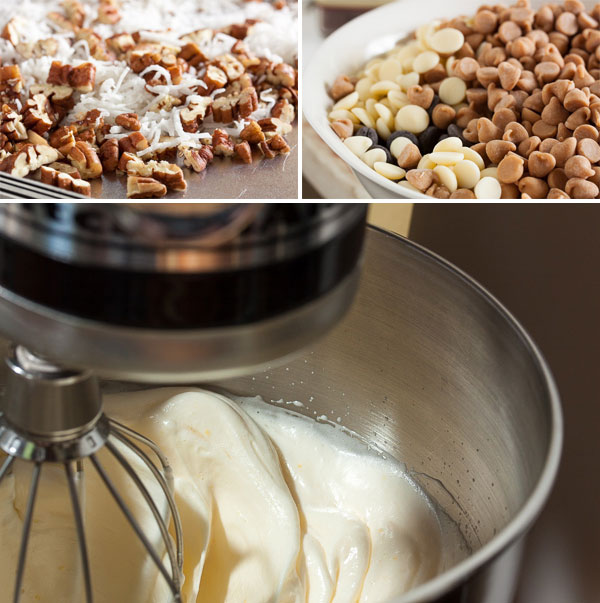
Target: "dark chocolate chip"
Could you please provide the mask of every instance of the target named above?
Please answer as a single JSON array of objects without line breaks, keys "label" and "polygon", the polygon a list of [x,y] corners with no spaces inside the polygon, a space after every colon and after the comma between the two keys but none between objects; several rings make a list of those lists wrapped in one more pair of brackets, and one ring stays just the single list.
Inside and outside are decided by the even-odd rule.
[{"label": "dark chocolate chip", "polygon": [[437,143],[444,132],[440,129],[434,126],[429,126],[419,135],[418,140],[418,144],[421,154],[424,155],[432,152],[434,147]]},{"label": "dark chocolate chip", "polygon": [[444,135],[440,136],[439,141],[441,141],[450,137],[448,134],[442,134]]},{"label": "dark chocolate chip", "polygon": [[386,154],[386,162],[391,163],[395,164],[396,163],[393,158],[390,152],[386,147],[379,145],[374,145],[368,150],[377,149],[382,149]]},{"label": "dark chocolate chip", "polygon": [[455,137],[459,137],[465,146],[471,146],[472,144],[471,142],[467,141],[463,134],[463,128],[461,128],[455,124],[449,124],[447,131],[449,136]]},{"label": "dark chocolate chip", "polygon": [[374,145],[379,145],[379,138],[378,134],[375,129],[365,126],[361,126],[363,127],[359,128],[355,135],[358,136],[364,136],[370,138]]},{"label": "dark chocolate chip", "polygon": [[427,110],[430,117],[431,118],[432,118],[433,108],[441,102],[439,96],[436,93],[431,104]]},{"label": "dark chocolate chip", "polygon": [[413,143],[418,146],[419,144],[418,138],[414,134],[407,131],[394,131],[388,138],[386,142],[388,149],[394,140],[399,137],[404,137],[409,139]]}]

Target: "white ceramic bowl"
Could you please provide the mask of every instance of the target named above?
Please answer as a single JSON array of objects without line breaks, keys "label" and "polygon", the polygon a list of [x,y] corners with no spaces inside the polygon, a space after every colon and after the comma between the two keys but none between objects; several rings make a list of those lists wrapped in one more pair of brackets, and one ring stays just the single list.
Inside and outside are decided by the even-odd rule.
[{"label": "white ceramic bowl", "polygon": [[[333,103],[327,91],[339,74],[351,75],[358,71],[368,60],[391,49],[398,41],[405,38],[420,26],[439,18],[450,18],[465,14],[473,14],[480,5],[485,4],[484,0],[463,0],[456,2],[449,0],[401,0],[368,12],[343,26],[326,39],[316,52],[308,65],[303,78],[303,108],[305,116],[310,124],[324,141],[343,159],[351,166],[366,189],[375,198],[412,198],[431,199],[426,196],[406,189],[378,174],[352,153],[332,130],[327,117]],[[542,4],[540,0],[531,5]]]}]

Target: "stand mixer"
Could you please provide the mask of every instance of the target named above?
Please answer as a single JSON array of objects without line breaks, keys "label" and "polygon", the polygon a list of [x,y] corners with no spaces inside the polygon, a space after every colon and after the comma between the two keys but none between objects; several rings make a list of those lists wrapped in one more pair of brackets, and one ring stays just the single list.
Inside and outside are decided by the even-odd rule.
[{"label": "stand mixer", "polygon": [[[93,570],[89,562],[81,500],[85,490],[84,473],[95,470],[167,583],[174,601],[181,601],[183,537],[173,494],[173,476],[166,458],[151,440],[104,415],[99,378],[158,383],[206,382],[252,373],[305,347],[333,326],[349,307],[356,289],[367,207],[359,204],[14,204],[0,204],[0,333],[15,343],[6,361],[6,391],[0,406],[0,449],[7,455],[0,467],[0,484],[17,461],[33,464],[12,600],[20,602],[40,476],[46,463],[63,465],[81,559],[86,603],[93,602]],[[158,548],[151,543],[97,455],[105,449],[126,473],[156,519],[162,543]],[[164,514],[127,456],[132,454],[147,467],[165,495],[169,512]]]}]

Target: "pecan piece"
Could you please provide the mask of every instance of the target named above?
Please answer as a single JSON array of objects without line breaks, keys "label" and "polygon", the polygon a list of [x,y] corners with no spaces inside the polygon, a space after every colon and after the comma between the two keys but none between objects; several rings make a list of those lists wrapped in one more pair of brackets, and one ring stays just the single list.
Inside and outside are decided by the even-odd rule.
[{"label": "pecan piece", "polygon": [[252,144],[258,144],[265,141],[265,135],[257,121],[252,120],[241,132],[239,137],[243,140],[248,142]]},{"label": "pecan piece", "polygon": [[90,183],[78,178],[74,177],[68,173],[63,171],[59,171],[49,166],[42,166],[41,171],[41,182],[47,184],[60,188],[64,190],[71,191],[87,196],[91,196],[91,187]]},{"label": "pecan piece", "polygon": [[244,65],[235,57],[230,54],[225,54],[216,58],[213,64],[224,72],[229,82],[232,82],[238,79],[245,71]]},{"label": "pecan piece", "polygon": [[238,158],[242,160],[243,163],[248,164],[252,164],[252,151],[250,145],[247,141],[244,141],[235,145],[235,152]]},{"label": "pecan piece", "polygon": [[49,137],[49,144],[53,147],[59,150],[60,153],[64,155],[68,155],[69,151],[74,147],[76,142],[75,138],[76,128],[75,126],[63,126],[51,133]]},{"label": "pecan piece", "polygon": [[213,133],[212,140],[213,152],[215,155],[230,156],[234,155],[234,144],[229,135],[224,131],[220,129],[215,129]]},{"label": "pecan piece", "polygon": [[271,138],[267,143],[270,149],[278,154],[287,154],[290,152],[290,148],[287,142],[283,137],[277,134]]},{"label": "pecan piece", "polygon": [[6,172],[15,176],[24,177],[43,166],[56,161],[59,156],[57,150],[47,145],[39,145],[25,144],[19,151],[5,158],[0,164],[0,171]]},{"label": "pecan piece", "polygon": [[181,149],[181,154],[184,159],[184,165],[192,169],[198,173],[204,171],[209,163],[212,162],[214,156],[210,145],[204,145],[199,149],[193,149],[185,148]]},{"label": "pecan piece", "polygon": [[54,110],[60,113],[57,109],[58,108],[62,109],[64,114],[74,107],[74,93],[73,89],[67,86],[45,85],[37,85],[37,84],[30,87],[30,93],[33,97],[38,94],[44,94],[50,101]]},{"label": "pecan piece", "polygon": [[181,49],[177,57],[184,60],[191,66],[196,67],[201,63],[206,63],[209,59],[203,52],[197,44],[193,42],[187,42]]},{"label": "pecan piece", "polygon": [[118,163],[117,169],[121,172],[129,174],[146,175],[150,176],[151,172],[145,171],[145,164],[142,159],[133,153],[128,152],[124,152],[121,156]]},{"label": "pecan piece", "polygon": [[273,158],[278,154],[272,150],[269,146],[269,145],[266,141],[259,143],[259,147],[263,155],[266,159],[271,159]]},{"label": "pecan piece", "polygon": [[292,104],[286,99],[281,99],[276,102],[271,111],[271,115],[276,118],[281,119],[283,122],[291,124],[295,118],[295,110]]},{"label": "pecan piece", "polygon": [[137,152],[148,148],[149,144],[147,140],[144,135],[139,132],[133,132],[127,136],[120,139],[119,142],[119,148],[121,152],[137,153]]},{"label": "pecan piece", "polygon": [[181,168],[175,164],[171,164],[164,161],[159,162],[151,161],[146,164],[152,173],[152,177],[158,181],[163,183],[170,189],[179,191],[183,191],[187,189],[187,184],[185,180],[183,172]]},{"label": "pecan piece", "polygon": [[210,93],[217,89],[224,88],[228,82],[227,76],[223,70],[218,67],[214,65],[209,65],[205,74],[203,80],[206,84],[208,88],[207,92]]},{"label": "pecan piece", "polygon": [[76,0],[64,0],[62,4],[67,18],[72,24],[78,28],[82,27],[84,23],[86,13],[84,8],[81,3]]},{"label": "pecan piece", "polygon": [[109,52],[103,39],[97,33],[90,29],[86,28],[82,28],[77,31],[75,35],[78,40],[85,40],[88,44],[90,50],[90,54],[97,60],[106,61],[110,61],[114,59],[114,55]]},{"label": "pecan piece", "polygon": [[67,157],[71,161],[72,165],[78,169],[83,178],[88,179],[99,178],[102,174],[102,165],[96,151],[92,148],[90,144],[84,141],[77,141],[72,149],[68,152]]},{"label": "pecan piece", "polygon": [[9,41],[14,47],[17,47],[20,37],[17,26],[19,23],[19,18],[13,17],[7,22],[0,35],[0,37],[5,39]]},{"label": "pecan piece", "polygon": [[22,121],[22,116],[18,113],[10,106],[7,104],[2,105],[2,112],[0,115],[0,133],[4,134],[12,142],[27,140],[27,133],[26,128]]},{"label": "pecan piece", "polygon": [[141,128],[141,124],[138,117],[137,113],[125,113],[117,116],[115,119],[116,124],[128,130],[133,131],[139,131]]},{"label": "pecan piece", "polygon": [[41,135],[47,132],[53,127],[54,123],[51,106],[47,97],[42,94],[38,94],[27,100],[23,109],[23,122],[24,126]]},{"label": "pecan piece", "polygon": [[231,123],[233,120],[246,118],[258,109],[258,96],[254,87],[247,87],[238,92],[217,98],[213,103],[213,117],[214,121],[224,123]]},{"label": "pecan piece", "polygon": [[111,37],[106,39],[107,46],[118,55],[122,55],[126,53],[130,50],[134,48],[136,44],[131,34],[125,33],[119,33],[121,34],[116,34]]},{"label": "pecan piece", "polygon": [[121,20],[121,16],[119,10],[120,6],[116,0],[101,0],[98,9],[98,21],[105,24],[109,24],[113,25]]},{"label": "pecan piece", "polygon": [[211,97],[195,96],[191,98],[191,99],[187,107],[183,108],[180,113],[180,118],[184,131],[192,133],[197,132],[200,126],[207,115],[213,102]]},{"label": "pecan piece", "polygon": [[165,185],[152,178],[132,175],[129,175],[127,181],[127,198],[160,198],[165,196],[167,192],[167,189]]},{"label": "pecan piece", "polygon": [[259,120],[258,124],[264,133],[267,139],[271,138],[275,135],[283,135],[287,134],[292,131],[292,126],[290,124],[286,123],[279,119],[271,117]]},{"label": "pecan piece", "polygon": [[290,64],[284,63],[272,64],[269,65],[266,74],[266,78],[269,83],[280,86],[293,87],[296,85],[297,75],[296,71]]},{"label": "pecan piece", "polygon": [[148,67],[152,65],[158,65],[161,61],[162,55],[161,57],[160,45],[143,43],[128,51],[127,56],[127,61],[131,69],[136,73],[140,73]]},{"label": "pecan piece", "polygon": [[65,30],[73,32],[78,32],[79,27],[62,14],[57,12],[51,12],[47,14],[48,21],[49,20],[59,27]]},{"label": "pecan piece", "polygon": [[80,180],[81,176],[77,168],[67,163],[58,162],[54,162],[46,166],[55,170],[69,174],[72,178]]},{"label": "pecan piece", "polygon": [[58,51],[58,41],[54,38],[48,38],[44,39],[38,40],[35,43],[31,42],[19,42],[16,47],[19,53],[26,58],[39,58],[44,56],[48,56],[50,57],[55,56]]},{"label": "pecan piece", "polygon": [[23,87],[23,81],[19,66],[15,65],[6,65],[1,67],[0,68],[0,96],[9,99],[18,97]]},{"label": "pecan piece", "polygon": [[103,173],[107,173],[115,171],[119,162],[119,145],[117,139],[107,139],[101,144],[99,151],[99,156],[103,169]]},{"label": "pecan piece", "polygon": [[90,63],[83,63],[75,68],[67,64],[63,64],[59,61],[53,61],[48,74],[47,83],[58,86],[67,86],[80,92],[87,93],[93,90],[95,83],[96,69],[94,65]]}]

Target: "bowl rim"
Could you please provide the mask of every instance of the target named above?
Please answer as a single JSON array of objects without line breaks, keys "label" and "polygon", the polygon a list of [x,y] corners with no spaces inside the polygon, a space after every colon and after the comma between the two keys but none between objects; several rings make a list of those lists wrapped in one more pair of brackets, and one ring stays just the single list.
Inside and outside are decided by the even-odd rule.
[{"label": "bowl rim", "polygon": [[388,603],[416,603],[433,599],[447,593],[467,580],[471,575],[505,550],[528,530],[533,524],[546,502],[553,486],[559,467],[563,441],[563,417],[559,392],[547,363],[533,339],[508,309],[490,292],[464,271],[434,252],[402,236],[379,227],[370,225],[370,229],[399,240],[423,257],[459,278],[466,285],[498,312],[522,341],[539,373],[548,396],[550,415],[550,436],[545,461],[536,483],[523,505],[506,525],[484,545],[474,553],[451,568]]}]

